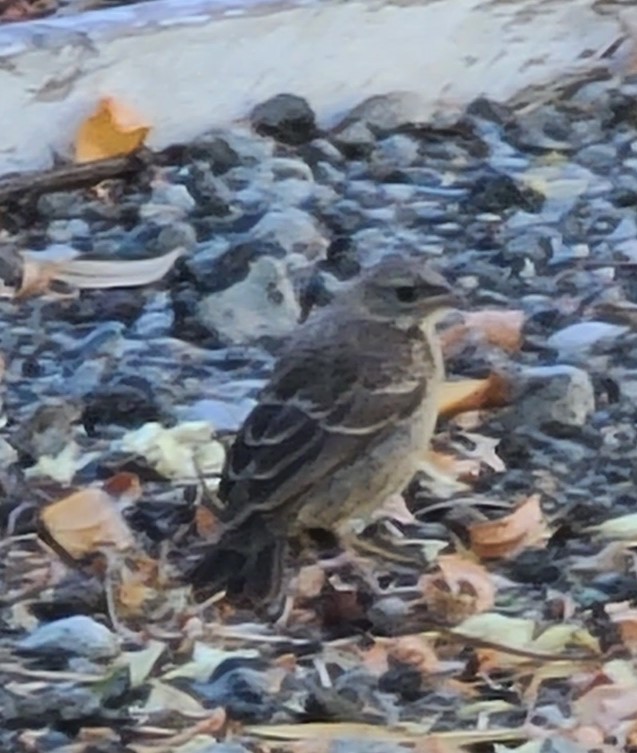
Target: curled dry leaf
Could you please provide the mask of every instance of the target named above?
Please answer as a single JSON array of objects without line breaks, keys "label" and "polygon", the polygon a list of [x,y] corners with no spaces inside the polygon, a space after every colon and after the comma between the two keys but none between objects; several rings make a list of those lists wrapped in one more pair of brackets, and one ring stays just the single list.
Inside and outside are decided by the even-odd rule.
[{"label": "curled dry leaf", "polygon": [[598,525],[587,527],[584,531],[598,534],[606,538],[617,539],[637,539],[637,513],[631,513],[626,515],[621,516],[607,520]]},{"label": "curled dry leaf", "polygon": [[626,647],[634,651],[637,647],[637,610],[627,602],[606,604],[604,610],[611,620],[618,628],[622,641]]},{"label": "curled dry leaf", "polygon": [[317,597],[321,592],[326,581],[326,576],[324,568],[317,564],[303,566],[299,571],[296,580],[295,594],[300,599],[312,599]]},{"label": "curled dry leaf", "polygon": [[[40,513],[40,521],[54,542],[73,558],[80,558],[90,553],[107,549],[125,550],[133,544],[132,533],[121,513],[120,499],[113,496],[103,489],[88,488],[73,493],[43,508]],[[129,501],[139,494],[139,481],[137,481],[137,491],[132,490],[129,484],[122,496],[122,500]]]},{"label": "curled dry leaf", "polygon": [[481,565],[457,554],[438,556],[438,571],[421,577],[419,584],[429,611],[447,624],[458,624],[471,615],[490,610],[494,606],[496,590],[491,574]]},{"label": "curled dry leaf", "polygon": [[213,427],[206,421],[190,421],[167,429],[157,422],[151,422],[124,435],[121,441],[122,450],[143,456],[159,473],[168,478],[197,479],[200,473],[209,474],[217,474],[221,471],[225,456],[225,451],[221,443],[213,438]]},{"label": "curled dry leaf", "polygon": [[503,375],[494,372],[485,379],[471,379],[452,381],[448,381],[443,384],[438,397],[438,411],[440,416],[449,417],[465,412],[506,406],[511,401],[511,387],[508,381]]},{"label": "curled dry leaf", "polygon": [[125,618],[143,616],[147,613],[152,601],[158,598],[158,573],[157,562],[144,556],[136,562],[123,566],[119,571],[119,582],[116,589],[116,597],[118,614]]},{"label": "curled dry leaf", "polygon": [[479,557],[485,559],[494,559],[512,557],[527,547],[540,545],[546,538],[548,533],[547,526],[541,508],[539,494],[534,494],[518,505],[513,512],[500,519],[476,523],[469,527],[470,548]]},{"label": "curled dry leaf", "polygon": [[111,97],[107,97],[100,100],[94,113],[83,122],[77,132],[75,142],[75,160],[80,163],[130,154],[139,148],[144,142],[150,128],[138,115],[120,102]]},{"label": "curled dry leaf", "polygon": [[391,638],[377,638],[372,647],[360,652],[362,664],[373,674],[379,676],[388,670],[390,663],[390,659],[417,669],[425,676],[439,670],[440,663],[433,647],[425,635],[414,634]]},{"label": "curled dry leaf", "polygon": [[77,258],[69,261],[56,271],[55,279],[79,289],[97,289],[135,287],[146,285],[157,281],[164,277],[173,266],[178,258],[184,254],[185,250],[180,247],[159,256],[141,259],[118,260]]},{"label": "curled dry leaf", "polygon": [[15,292],[14,297],[20,299],[48,293],[53,282],[61,282],[78,289],[100,289],[136,287],[153,283],[165,276],[184,252],[184,248],[177,248],[160,256],[141,259],[85,259],[76,250],[65,247],[52,247],[51,251],[38,252],[28,251],[20,252],[23,259],[23,270],[20,288]]},{"label": "curled dry leaf", "polygon": [[44,261],[40,261],[36,258],[27,256],[25,252],[20,288],[14,294],[14,298],[19,300],[48,293],[51,285],[57,279],[57,275],[63,266],[64,262]]},{"label": "curled dry leaf", "polygon": [[424,635],[418,634],[401,636],[394,639],[390,639],[388,647],[388,652],[391,657],[400,663],[409,665],[417,669],[425,676],[430,674],[439,670],[440,663],[434,649],[428,639]]},{"label": "curled dry leaf", "polygon": [[573,706],[576,716],[586,723],[593,722],[603,730],[606,735],[615,735],[621,723],[633,719],[637,705],[637,686],[620,683],[612,683],[595,686],[574,702]]},{"label": "curled dry leaf", "polygon": [[448,355],[458,351],[468,342],[481,341],[500,348],[508,352],[515,352],[519,350],[523,342],[522,331],[524,320],[524,312],[520,310],[483,310],[475,312],[468,312],[463,314],[463,322],[448,329],[442,334],[442,343],[444,352]]}]

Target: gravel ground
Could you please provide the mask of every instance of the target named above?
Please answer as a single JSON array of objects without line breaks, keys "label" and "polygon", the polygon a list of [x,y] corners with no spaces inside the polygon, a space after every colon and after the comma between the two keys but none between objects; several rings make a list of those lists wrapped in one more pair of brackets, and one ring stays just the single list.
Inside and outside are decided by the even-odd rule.
[{"label": "gravel ground", "polygon": [[[474,734],[470,741],[493,747],[501,740],[540,745],[538,729],[552,730],[569,750],[630,749],[632,709],[610,717],[581,704],[584,688],[602,684],[635,699],[637,684],[629,643],[610,607],[637,599],[635,576],[629,526],[602,539],[592,529],[612,518],[633,514],[636,502],[637,286],[637,79],[618,80],[602,70],[584,79],[525,93],[509,104],[476,100],[457,122],[401,123],[400,94],[379,97],[359,105],[333,132],[319,132],[310,106],[298,96],[282,95],[254,109],[250,128],[217,132],[154,156],[134,178],[7,203],[2,212],[0,274],[8,287],[20,279],[18,250],[70,245],[91,257],[128,261],[185,249],[164,279],[140,288],[121,288],[0,300],[4,361],[0,524],[3,528],[0,615],[0,748],[18,751],[233,751],[290,748],[291,742],[264,742],[254,724],[289,724],[329,750],[358,750],[359,729],[330,726],[354,723],[403,730],[393,738],[367,743],[379,751],[400,750],[433,732]],[[216,603],[197,608],[176,575],[202,536],[197,480],[175,461],[159,466],[139,428],[153,421],[173,431],[171,450],[205,446],[206,470],[215,473],[226,440],[247,413],[283,339],[309,307],[326,302],[334,285],[391,251],[430,258],[466,294],[471,310],[523,311],[521,346],[512,351],[468,337],[447,352],[449,376],[463,380],[505,374],[510,404],[441,420],[436,448],[477,463],[478,471],[454,484],[425,469],[406,490],[410,512],[378,525],[423,549],[435,574],[438,554],[471,548],[471,524],[500,517],[537,493],[549,530],[542,543],[499,557],[483,557],[496,596],[487,611],[504,621],[490,632],[461,640],[448,631],[484,608],[475,583],[446,601],[434,598],[415,566],[360,572],[350,565],[304,566],[299,588],[303,598],[284,627],[265,627]],[[153,563],[165,564],[173,580],[142,598],[113,600],[112,576],[121,588],[126,567],[70,562],[39,544],[43,504],[123,470],[138,474],[143,498],[125,513],[137,545]],[[484,658],[511,637],[515,620],[572,630],[562,644],[520,642],[518,662]],[[436,750],[453,750],[455,737],[442,738]],[[622,681],[611,670],[622,660]]]}]

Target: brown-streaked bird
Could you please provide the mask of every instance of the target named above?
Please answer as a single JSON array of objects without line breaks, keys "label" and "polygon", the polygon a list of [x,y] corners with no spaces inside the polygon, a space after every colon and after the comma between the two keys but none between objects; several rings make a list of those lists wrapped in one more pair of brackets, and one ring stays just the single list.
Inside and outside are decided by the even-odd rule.
[{"label": "brown-streaked bird", "polygon": [[391,256],[366,271],[337,294],[329,305],[313,313],[294,333],[277,363],[272,375],[229,450],[218,491],[224,530],[219,540],[189,574],[195,589],[209,594],[225,588],[230,599],[247,601],[255,606],[269,603],[280,592],[287,541],[307,529],[326,528],[338,534],[350,519],[368,517],[389,495],[401,491],[409,482],[427,448],[435,426],[438,389],[444,378],[443,353],[434,327],[443,314],[458,304],[446,280],[420,260]]}]

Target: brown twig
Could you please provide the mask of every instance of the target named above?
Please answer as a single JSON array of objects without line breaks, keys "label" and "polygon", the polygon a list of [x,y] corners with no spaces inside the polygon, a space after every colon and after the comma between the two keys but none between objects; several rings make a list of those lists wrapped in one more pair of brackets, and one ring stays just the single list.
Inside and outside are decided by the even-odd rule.
[{"label": "brown twig", "polygon": [[148,152],[139,152],[134,155],[110,158],[88,163],[63,165],[43,171],[25,173],[0,180],[0,202],[20,198],[27,195],[36,196],[49,192],[61,191],[80,188],[94,185],[106,179],[119,178],[138,172],[148,164]]}]

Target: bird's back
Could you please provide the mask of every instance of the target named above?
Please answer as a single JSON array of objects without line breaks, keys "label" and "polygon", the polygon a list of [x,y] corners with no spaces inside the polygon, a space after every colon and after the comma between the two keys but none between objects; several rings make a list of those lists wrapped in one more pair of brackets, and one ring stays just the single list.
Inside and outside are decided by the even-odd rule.
[{"label": "bird's back", "polygon": [[332,312],[330,317],[318,317],[300,329],[277,364],[271,380],[235,440],[228,454],[219,490],[220,499],[225,504],[227,520],[238,525],[250,515],[259,514],[284,526],[290,522],[304,499],[341,468],[350,464],[394,430],[396,425],[418,411],[431,386],[437,367],[431,344],[419,329],[401,330],[390,323],[358,318],[341,320]]}]

